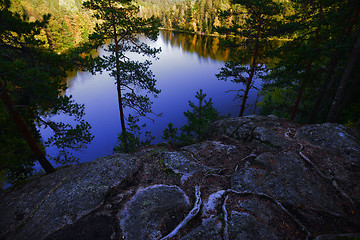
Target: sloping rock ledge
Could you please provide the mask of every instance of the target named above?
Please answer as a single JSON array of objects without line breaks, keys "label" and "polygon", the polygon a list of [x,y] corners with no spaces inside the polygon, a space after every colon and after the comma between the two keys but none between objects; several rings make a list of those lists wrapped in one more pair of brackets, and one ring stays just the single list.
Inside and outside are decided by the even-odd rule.
[{"label": "sloping rock ledge", "polygon": [[206,135],[206,140],[196,144],[176,149],[165,144],[145,149],[133,154],[119,154],[97,159],[90,162],[58,169],[54,174],[43,176],[15,189],[8,190],[0,194],[0,239],[7,239],[189,239],[360,239],[360,151],[359,142],[349,130],[339,124],[327,124],[302,126],[271,116],[249,116],[240,118],[224,119],[216,122]]}]

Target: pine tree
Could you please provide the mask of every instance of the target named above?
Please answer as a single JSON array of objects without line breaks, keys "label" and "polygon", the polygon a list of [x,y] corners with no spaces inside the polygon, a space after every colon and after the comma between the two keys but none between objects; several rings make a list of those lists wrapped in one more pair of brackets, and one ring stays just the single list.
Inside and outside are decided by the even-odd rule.
[{"label": "pine tree", "polygon": [[[331,107],[327,116],[327,122],[334,122],[338,121],[340,113],[341,113],[342,109],[342,102],[344,102],[346,90],[346,88],[348,84],[351,80],[351,75],[355,66],[357,61],[359,60],[360,52],[360,30],[358,30],[356,42],[355,43],[348,61],[346,64],[343,75],[341,79],[341,81],[337,89],[337,91],[332,103]],[[356,82],[356,78],[352,81]],[[357,79],[359,78],[358,76]]]},{"label": "pine tree", "polygon": [[174,127],[173,123],[169,123],[166,129],[163,130],[163,134],[162,138],[166,141],[169,141],[171,145],[172,144],[173,144],[179,139],[177,135],[178,128],[174,128]]},{"label": "pine tree", "polygon": [[[67,56],[59,55],[43,46],[46,44],[37,37],[48,23],[50,16],[46,14],[41,21],[28,22],[26,17],[10,11],[10,0],[1,0],[0,5],[0,96],[1,100],[0,107],[0,122],[1,126],[0,139],[1,158],[0,165],[0,170],[5,169],[10,180],[16,180],[31,174],[33,162],[38,160],[47,173],[52,173],[54,169],[45,156],[44,145],[40,143],[41,137],[35,125],[48,127],[53,130],[53,135],[43,143],[47,146],[56,146],[60,151],[59,155],[53,158],[61,163],[67,163],[74,160],[69,153],[67,149],[81,150],[91,141],[90,125],[82,119],[84,112],[84,106],[76,104],[70,97],[59,94],[67,88],[62,82],[66,75],[66,71],[69,66]],[[73,116],[77,126],[52,121],[50,117],[61,113]]]},{"label": "pine tree", "polygon": [[[281,27],[292,39],[279,49],[277,56],[279,60],[276,66],[272,68],[264,86],[265,91],[270,92],[274,89],[280,88],[285,90],[288,94],[288,101],[284,104],[275,106],[277,112],[283,112],[291,106],[290,113],[286,114],[289,118],[310,123],[327,121],[334,122],[340,121],[340,116],[345,120],[349,116],[353,122],[357,122],[359,111],[355,109],[359,102],[352,89],[359,89],[359,84],[357,80],[358,70],[355,66],[359,63],[359,21],[360,3],[356,1],[332,1],[328,0],[320,1],[292,1],[295,11],[285,19],[285,23]],[[346,111],[347,117],[339,113]]]},{"label": "pine tree", "polygon": [[[120,134],[119,133],[117,144],[113,149],[114,152],[133,152],[143,147],[149,146],[154,138],[149,131],[145,132],[145,140],[141,140],[142,130],[142,129],[146,127],[146,123],[140,126],[138,124],[139,120],[139,116],[133,116],[129,114],[128,119],[127,117],[128,124],[128,128]],[[124,144],[126,143],[127,145]]]},{"label": "pine tree", "polygon": [[[147,60],[143,62],[131,59],[127,54],[130,52],[141,55],[155,58],[159,50],[150,47],[139,40],[140,34],[143,34],[151,40],[156,40],[158,33],[158,22],[155,18],[143,19],[137,16],[139,9],[132,1],[126,0],[90,0],[83,3],[85,7],[94,11],[94,17],[99,20],[95,27],[95,31],[89,38],[94,47],[104,45],[108,40],[112,41],[107,45],[107,50],[110,54],[109,56],[99,56],[94,60],[93,71],[100,71],[107,70],[111,72],[110,75],[115,78],[117,90],[121,126],[122,132],[126,132],[124,112],[124,107],[129,107],[135,110],[141,116],[145,116],[145,114],[151,112],[151,101],[147,95],[140,95],[136,90],[142,90],[155,96],[160,92],[155,86],[156,80],[150,69],[151,62]],[[127,142],[127,134],[123,134],[123,139],[125,151],[128,151]]]},{"label": "pine tree", "polygon": [[[246,10],[247,16],[245,24],[241,26],[234,25],[226,31],[235,31],[240,37],[247,39],[239,42],[233,41],[227,42],[227,45],[233,49],[240,49],[240,52],[236,52],[232,55],[233,60],[225,65],[217,76],[221,80],[226,80],[231,77],[234,83],[244,83],[245,87],[243,95],[237,95],[242,98],[239,116],[243,116],[246,106],[246,102],[251,88],[253,87],[254,79],[257,74],[261,75],[264,70],[263,65],[259,62],[264,56],[265,52],[260,51],[261,48],[265,48],[268,44],[269,38],[276,36],[278,34],[277,29],[281,21],[279,17],[282,11],[281,5],[271,0],[233,0],[232,3],[242,5]],[[251,59],[249,66],[246,65],[246,59]]]},{"label": "pine tree", "polygon": [[212,99],[206,100],[205,99],[207,95],[203,93],[202,89],[196,93],[196,99],[198,99],[198,105],[190,101],[189,102],[189,106],[193,109],[190,111],[183,112],[188,121],[188,123],[181,128],[182,133],[181,140],[184,142],[191,142],[195,140],[199,141],[205,132],[210,126],[214,121],[218,120],[220,116],[218,111],[213,107]]}]

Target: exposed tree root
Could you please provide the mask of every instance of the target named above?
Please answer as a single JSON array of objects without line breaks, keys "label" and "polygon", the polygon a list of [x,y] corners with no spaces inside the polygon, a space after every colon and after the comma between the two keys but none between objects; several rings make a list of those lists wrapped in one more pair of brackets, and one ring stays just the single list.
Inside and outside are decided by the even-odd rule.
[{"label": "exposed tree root", "polygon": [[[249,159],[247,158],[257,157],[257,155],[252,152],[252,153],[245,157],[240,160],[239,162],[243,162],[243,161]],[[239,163],[236,165],[236,167],[234,171],[235,173],[238,169]]]},{"label": "exposed tree root", "polygon": [[304,231],[307,235],[305,239],[308,240],[311,234],[310,233],[304,225],[293,215],[278,201],[276,200],[272,197],[266,194],[262,193],[257,193],[248,191],[240,192],[231,189],[227,189],[225,194],[230,193],[232,193],[243,196],[247,196],[252,195],[250,196],[255,196],[269,200],[277,205],[281,209],[300,227],[302,231]]},{"label": "exposed tree root", "polygon": [[202,165],[204,164],[200,162],[202,161],[200,161],[194,157],[193,153],[191,152],[187,152],[190,154],[188,154],[194,161],[195,162]]},{"label": "exposed tree root", "polygon": [[200,186],[198,185],[196,186],[195,187],[195,191],[196,201],[193,208],[192,209],[182,222],[170,233],[166,236],[161,239],[162,240],[166,240],[171,238],[175,236],[179,231],[182,228],[191,220],[197,215],[200,210],[200,209],[202,202],[201,197]]},{"label": "exposed tree root", "polygon": [[308,207],[308,209],[309,209],[313,211],[320,212],[330,215],[334,217],[342,218],[346,218],[345,217],[338,213],[326,210],[315,208]]},{"label": "exposed tree root", "polygon": [[300,151],[299,150],[299,155],[309,164],[312,166],[317,173],[318,175],[327,180],[330,181],[334,188],[347,200],[353,205],[355,204],[348,194],[345,193],[339,186],[334,178],[335,177],[329,177],[322,173],[320,169],[316,166],[316,164],[311,161],[307,156]]},{"label": "exposed tree root", "polygon": [[223,240],[229,240],[229,230],[228,217],[228,213],[226,208],[226,204],[228,197],[227,195],[224,200],[224,202],[222,206],[222,208],[224,216],[224,228],[223,232],[224,236],[223,235]]},{"label": "exposed tree root", "polygon": [[307,157],[300,151],[299,150],[299,154],[303,159],[304,160],[314,168],[314,169],[317,173],[319,175],[324,178],[328,179],[329,181],[329,179],[326,175],[322,173],[320,169]]},{"label": "exposed tree root", "polygon": [[[306,235],[306,240],[310,238],[311,235],[307,228],[291,213],[277,200],[271,196],[264,193],[258,193],[249,191],[245,191],[241,192],[230,189],[226,189],[224,195],[224,200],[222,206],[222,210],[224,218],[223,239],[228,240],[230,239],[229,233],[230,229],[229,224],[229,215],[226,206],[227,201],[230,193],[246,197],[247,196],[253,196],[265,199],[270,201],[278,206]],[[200,187],[198,184],[195,188],[195,192],[196,200],[194,206],[182,222],[169,234],[160,240],[167,240],[173,237],[178,234],[179,230],[185,226],[199,213],[201,206],[202,202],[201,197]],[[327,180],[331,182],[332,184],[341,195],[348,200],[353,204],[352,200],[338,185],[334,178],[326,176],[305,154],[300,151],[299,150],[299,154],[305,162],[311,165],[318,175]],[[341,214],[320,209],[313,209],[309,208],[310,210],[319,211],[326,213],[335,217],[343,217]],[[247,159],[257,157],[257,154],[252,153],[240,160],[239,164],[236,166],[235,171],[237,171],[239,167],[240,162],[250,161]],[[213,175],[218,175],[216,174],[210,174]]]},{"label": "exposed tree root", "polygon": [[293,129],[287,128],[287,130],[284,134],[285,138],[288,139],[293,139],[293,137],[289,135],[295,135],[293,133]]}]

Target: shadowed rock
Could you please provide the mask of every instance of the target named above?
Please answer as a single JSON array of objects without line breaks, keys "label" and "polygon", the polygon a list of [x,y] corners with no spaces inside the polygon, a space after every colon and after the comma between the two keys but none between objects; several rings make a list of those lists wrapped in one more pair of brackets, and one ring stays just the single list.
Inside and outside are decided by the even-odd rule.
[{"label": "shadowed rock", "polygon": [[[62,169],[52,174],[26,185],[14,192],[4,195],[2,199],[0,211],[1,215],[1,224],[2,234],[7,234],[7,231],[13,231],[11,239],[39,239],[59,229],[72,224],[98,207],[103,201],[109,188],[119,184],[136,170],[136,160],[129,155],[113,155],[108,157],[97,159],[91,162],[77,165]],[[11,221],[15,217],[4,218],[4,216],[11,216],[22,215],[15,221]],[[24,205],[29,206],[24,209]]]},{"label": "shadowed rock", "polygon": [[[38,177],[21,186],[8,189],[0,194],[0,239],[6,239],[132,239],[160,239],[170,233],[176,232],[174,239],[297,239],[359,239],[360,219],[360,154],[359,140],[351,134],[350,130],[338,124],[323,124],[302,126],[271,116],[248,116],[240,118],[223,119],[215,122],[206,134],[204,141],[174,150],[159,145],[131,154],[120,154],[97,159],[92,162],[61,168],[52,174]],[[194,186],[200,186],[201,194],[194,195]],[[199,212],[193,213],[195,203],[202,206]]]},{"label": "shadowed rock", "polygon": [[176,186],[155,185],[139,191],[128,203],[124,210],[119,213],[118,216],[123,233],[124,239],[157,239],[162,236],[161,230],[163,225],[170,225],[178,224],[181,220],[184,214],[183,214],[190,206],[189,200],[184,192],[180,188]]},{"label": "shadowed rock", "polygon": [[305,126],[297,130],[295,137],[298,139],[317,146],[334,150],[348,155],[353,158],[354,161],[357,161],[357,163],[360,163],[360,156],[359,141],[355,137],[350,134],[346,128],[339,124],[333,124],[327,123],[325,124],[320,124]]}]

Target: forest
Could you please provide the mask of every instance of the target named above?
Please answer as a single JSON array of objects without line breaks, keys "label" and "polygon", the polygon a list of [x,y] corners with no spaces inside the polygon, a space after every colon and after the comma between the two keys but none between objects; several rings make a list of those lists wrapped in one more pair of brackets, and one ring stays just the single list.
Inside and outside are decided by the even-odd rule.
[{"label": "forest", "polygon": [[91,13],[82,6],[82,0],[52,0],[48,1],[44,0],[12,0],[10,8],[13,12],[26,15],[29,21],[41,20],[44,14],[52,14],[47,25],[39,35],[39,38],[43,40],[51,48],[58,52],[62,52],[88,40],[88,37],[95,25]]},{"label": "forest", "polygon": [[[0,88],[1,100],[0,107],[0,148],[1,156],[0,173],[12,183],[32,174],[34,162],[41,161],[46,172],[52,172],[53,168],[46,158],[45,146],[53,145],[61,149],[61,154],[54,160],[64,164],[74,161],[65,149],[83,149],[93,138],[90,132],[91,126],[83,119],[84,107],[63,94],[67,87],[64,80],[71,70],[82,69],[93,72],[110,71],[116,82],[122,133],[118,136],[119,144],[114,150],[129,152],[152,141],[142,142],[137,134],[141,128],[136,125],[139,116],[145,116],[151,112],[151,102],[147,96],[138,94],[135,90],[142,89],[155,96],[161,92],[156,87],[156,80],[149,67],[151,62],[138,62],[127,56],[128,52],[156,58],[159,49],[149,47],[137,38],[141,34],[150,39],[156,39],[159,28],[193,34],[226,36],[218,43],[231,50],[227,62],[216,75],[219,80],[233,82],[237,100],[241,102],[239,117],[244,114],[250,89],[254,88],[254,78],[261,78],[263,82],[261,89],[262,101],[258,103],[263,115],[271,114],[302,123],[341,123],[355,131],[360,131],[360,100],[357,95],[360,91],[360,2],[356,0],[341,1],[337,0],[159,0],[144,1],[64,0],[56,1],[34,0],[0,0],[0,19],[3,24],[0,29]],[[192,111],[184,113],[190,122],[181,129],[182,133],[178,136],[171,123],[164,131],[164,140],[183,144],[199,140],[208,126],[220,116],[209,101],[204,100],[206,95],[200,91],[195,95],[201,105],[191,104]],[[50,117],[62,113],[74,118],[75,126],[51,121]],[[111,52],[111,57],[91,56],[90,51],[109,42],[107,51]],[[36,126],[41,125],[53,129],[54,134],[48,141],[43,140]],[[138,115],[126,117],[122,111],[127,107],[135,109]],[[282,44],[273,44],[276,39]]]}]

